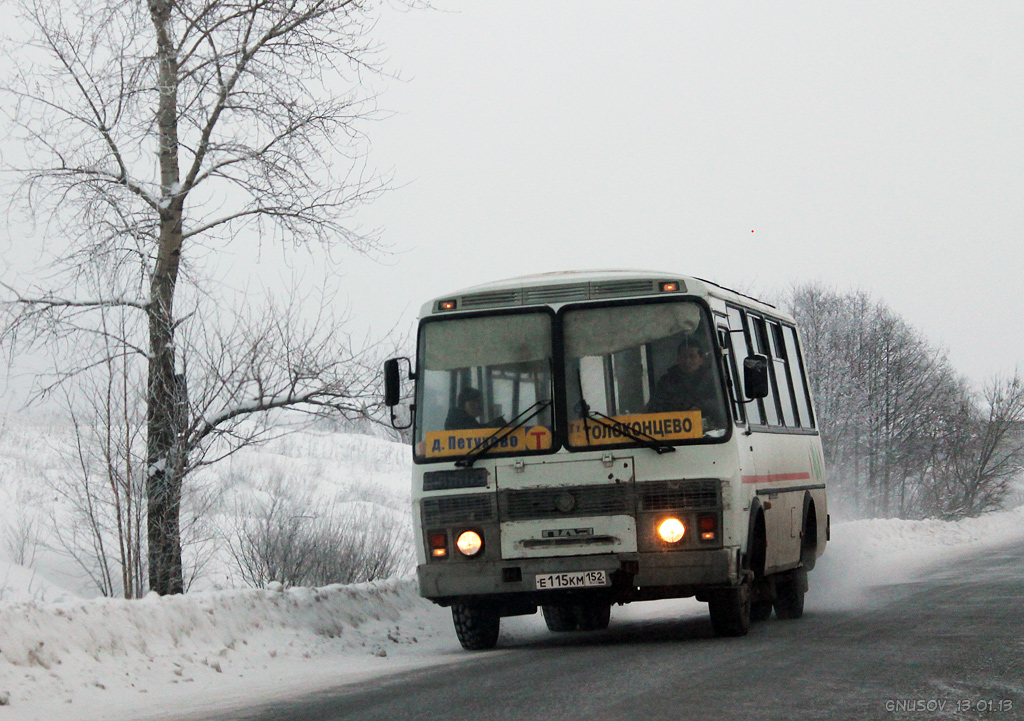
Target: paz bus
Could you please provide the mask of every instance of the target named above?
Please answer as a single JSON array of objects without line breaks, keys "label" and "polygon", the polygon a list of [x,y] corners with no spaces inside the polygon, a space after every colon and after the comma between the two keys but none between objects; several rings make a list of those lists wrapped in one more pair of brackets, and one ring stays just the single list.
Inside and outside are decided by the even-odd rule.
[{"label": "paz bus", "polygon": [[655,599],[692,597],[707,603],[714,633],[724,636],[745,636],[752,621],[800,618],[809,576],[829,537],[824,461],[795,320],[778,308],[705,280],[663,272],[607,271],[536,275],[476,286],[431,300],[420,311],[416,359],[394,358],[385,362],[385,401],[397,426],[395,407],[409,402],[414,467],[412,495],[419,591],[424,598],[451,608],[456,633],[465,650],[494,648],[503,617],[541,612],[554,633],[607,628],[613,605]]}]

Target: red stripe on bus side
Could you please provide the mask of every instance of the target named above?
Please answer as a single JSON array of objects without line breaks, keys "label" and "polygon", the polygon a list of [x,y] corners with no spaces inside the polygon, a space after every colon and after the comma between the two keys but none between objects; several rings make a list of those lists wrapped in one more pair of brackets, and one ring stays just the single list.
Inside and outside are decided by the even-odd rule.
[{"label": "red stripe on bus side", "polygon": [[782,481],[787,481],[810,480],[810,473],[804,472],[802,473],[792,473],[761,475],[745,475],[741,477],[742,483],[746,484],[775,482]]}]

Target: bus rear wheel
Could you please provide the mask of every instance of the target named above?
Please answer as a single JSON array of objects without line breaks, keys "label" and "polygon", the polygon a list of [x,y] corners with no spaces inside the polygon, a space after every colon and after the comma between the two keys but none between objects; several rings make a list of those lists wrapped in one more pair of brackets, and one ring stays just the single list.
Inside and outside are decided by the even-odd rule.
[{"label": "bus rear wheel", "polygon": [[457,637],[465,650],[486,650],[494,648],[497,642],[500,628],[500,615],[495,609],[470,604],[453,604],[452,609],[452,615]]},{"label": "bus rear wheel", "polygon": [[762,622],[767,620],[770,618],[773,608],[773,604],[771,600],[760,600],[751,604],[751,622]]},{"label": "bus rear wheel", "polygon": [[748,633],[751,621],[751,583],[748,577],[740,586],[724,589],[717,589],[709,593],[708,598],[709,611],[712,624],[715,634],[719,636],[743,636]]},{"label": "bus rear wheel", "polygon": [[603,603],[583,605],[578,608],[578,623],[580,631],[587,631],[602,630],[608,627],[610,620],[611,604]]},{"label": "bus rear wheel", "polygon": [[806,568],[798,568],[779,575],[775,581],[776,592],[774,606],[777,617],[782,620],[791,620],[800,618],[803,614],[805,593],[808,587]]},{"label": "bus rear wheel", "polygon": [[542,610],[546,626],[551,632],[570,632],[576,630],[580,623],[580,615],[577,606],[560,604],[558,605],[543,605]]}]

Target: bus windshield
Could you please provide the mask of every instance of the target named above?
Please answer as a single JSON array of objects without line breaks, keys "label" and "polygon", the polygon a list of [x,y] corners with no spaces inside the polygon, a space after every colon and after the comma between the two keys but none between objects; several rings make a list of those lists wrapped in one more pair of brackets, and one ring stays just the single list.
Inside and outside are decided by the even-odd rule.
[{"label": "bus windshield", "polygon": [[564,315],[565,369],[568,418],[567,441],[570,449],[639,443],[641,439],[664,444],[725,438],[728,419],[710,322],[701,304],[680,301],[568,310]]},{"label": "bus windshield", "polygon": [[[551,381],[552,315],[547,312],[502,314],[460,319],[443,319],[423,324],[419,340],[420,378],[417,403],[416,446],[417,456],[436,459],[462,457],[475,450],[486,450],[493,454],[544,452],[552,448],[552,385]],[[479,448],[484,443],[493,444],[493,448]]]}]

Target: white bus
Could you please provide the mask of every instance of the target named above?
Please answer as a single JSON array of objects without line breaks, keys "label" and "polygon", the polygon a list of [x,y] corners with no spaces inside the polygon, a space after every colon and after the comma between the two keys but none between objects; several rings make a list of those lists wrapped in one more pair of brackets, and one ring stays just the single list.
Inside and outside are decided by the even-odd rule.
[{"label": "white bus", "polygon": [[478,286],[438,298],[422,306],[416,360],[392,359],[385,363],[385,403],[394,411],[412,379],[413,503],[420,594],[451,609],[459,641],[469,650],[494,648],[502,617],[535,613],[540,606],[549,630],[560,632],[605,628],[613,604],[693,596],[708,603],[714,632],[729,636],[746,635],[751,621],[800,617],[808,577],[829,536],[823,456],[794,319],[774,307],[707,281],[670,273],[611,271],[536,275]]}]

